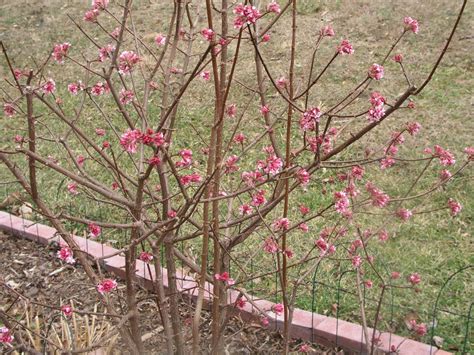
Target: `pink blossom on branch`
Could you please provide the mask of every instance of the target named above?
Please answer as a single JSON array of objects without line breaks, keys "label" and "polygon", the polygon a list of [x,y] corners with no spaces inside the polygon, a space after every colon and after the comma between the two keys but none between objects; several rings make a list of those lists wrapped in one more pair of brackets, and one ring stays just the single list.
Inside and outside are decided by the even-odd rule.
[{"label": "pink blossom on branch", "polygon": [[128,74],[132,71],[135,65],[140,62],[141,59],[135,52],[131,51],[123,51],[120,55],[118,59],[118,63],[119,73],[123,75]]},{"label": "pink blossom on branch", "polygon": [[335,34],[333,27],[330,25],[326,25],[320,29],[320,35],[323,37],[333,37]]},{"label": "pink blossom on branch", "polygon": [[109,3],[109,0],[93,0],[92,3],[93,8],[95,9],[102,10],[106,9]]},{"label": "pink blossom on branch", "polygon": [[288,218],[279,218],[273,222],[272,226],[275,231],[285,231],[289,229],[290,223],[290,222]]},{"label": "pink blossom on branch", "polygon": [[101,233],[101,227],[94,223],[89,223],[88,225],[89,237],[93,238],[97,238]]},{"label": "pink blossom on branch", "polygon": [[72,182],[68,184],[67,187],[68,192],[72,195],[76,195],[80,193],[77,190],[77,183],[73,182]]},{"label": "pink blossom on branch", "polygon": [[84,86],[80,80],[79,81],[68,84],[68,90],[72,95],[76,95],[85,88],[84,87]]},{"label": "pink blossom on branch", "polygon": [[456,216],[462,209],[462,205],[458,202],[450,198],[448,201],[448,207],[450,208],[451,214],[452,216]]},{"label": "pink blossom on branch", "polygon": [[103,62],[108,59],[112,57],[113,53],[115,50],[115,46],[109,44],[109,45],[106,46],[99,49],[98,61]]},{"label": "pink blossom on branch", "polygon": [[413,33],[417,34],[419,30],[419,25],[417,20],[412,18],[413,17],[405,17],[403,23],[404,21],[405,27],[405,31],[411,30]]},{"label": "pink blossom on branch", "polygon": [[83,19],[84,21],[93,23],[97,21],[97,17],[98,17],[100,13],[98,9],[91,9],[87,11],[86,11],[83,17]]},{"label": "pink blossom on branch", "polygon": [[446,166],[454,165],[456,161],[454,155],[450,152],[449,151],[444,149],[440,146],[435,144],[434,149],[434,156],[438,158],[439,158],[441,165]]},{"label": "pink blossom on branch", "polygon": [[73,309],[71,305],[67,304],[61,306],[61,311],[64,316],[68,317],[72,316],[73,312]]},{"label": "pink blossom on branch", "polygon": [[3,110],[6,117],[13,117],[15,113],[16,112],[14,107],[13,104],[9,103],[5,103],[3,106]]},{"label": "pink blossom on branch", "polygon": [[53,58],[57,63],[62,64],[64,63],[64,59],[67,55],[68,50],[71,46],[71,44],[67,42],[60,44],[56,44],[54,47],[52,55]]},{"label": "pink blossom on branch", "polygon": [[73,264],[75,263],[75,259],[74,259],[72,250],[68,247],[67,246],[63,246],[57,253],[57,257],[63,261],[69,264]]},{"label": "pink blossom on branch", "polygon": [[14,337],[9,328],[5,327],[0,327],[0,344],[10,344],[13,342],[14,338]]},{"label": "pink blossom on branch", "polygon": [[128,104],[133,101],[134,95],[133,91],[129,90],[126,90],[122,88],[119,95],[119,101],[124,105]]},{"label": "pink blossom on branch", "polygon": [[396,54],[395,54],[393,58],[393,62],[394,61],[397,63],[402,63],[403,59],[403,55],[400,53]]},{"label": "pink blossom on branch", "polygon": [[234,28],[239,29],[247,24],[255,24],[257,20],[261,17],[261,14],[255,6],[249,5],[239,4],[235,6],[233,11],[236,16],[234,19]]},{"label": "pink blossom on branch", "polygon": [[271,236],[266,238],[263,244],[263,249],[266,253],[273,254],[277,253],[279,250],[279,246],[277,242]]},{"label": "pink blossom on branch", "polygon": [[48,79],[46,83],[42,85],[41,89],[44,95],[55,93],[54,92],[56,89],[56,85],[54,80],[50,78],[51,79]]},{"label": "pink blossom on branch", "polygon": [[384,74],[384,67],[378,64],[374,63],[369,69],[368,73],[369,77],[375,80],[379,80],[383,78]]},{"label": "pink blossom on branch", "polygon": [[349,55],[354,53],[354,50],[352,44],[346,39],[344,39],[337,48],[337,52],[342,55]]},{"label": "pink blossom on branch", "polygon": [[116,280],[110,279],[103,279],[96,287],[97,291],[102,294],[109,293],[115,289],[117,288],[117,284]]},{"label": "pink blossom on branch", "polygon": [[281,12],[280,5],[278,3],[273,0],[267,5],[267,10],[268,12],[272,12],[278,14]]},{"label": "pink blossom on branch", "polygon": [[211,41],[214,37],[215,36],[215,32],[211,29],[210,28],[206,28],[202,30],[201,29],[201,34],[207,41]]},{"label": "pink blossom on branch", "polygon": [[421,281],[421,277],[417,272],[413,273],[408,276],[408,280],[412,285],[416,285],[420,283]]},{"label": "pink blossom on branch", "polygon": [[140,141],[142,135],[140,131],[135,129],[135,130],[126,129],[128,130],[124,133],[123,133],[120,139],[120,144],[124,150],[130,153],[136,153],[137,149],[137,145]]},{"label": "pink blossom on branch", "polygon": [[411,218],[413,214],[412,211],[409,210],[404,208],[401,208],[396,211],[397,218],[398,216],[402,221],[406,221],[410,219]]},{"label": "pink blossom on branch", "polygon": [[150,253],[143,251],[142,251],[139,256],[139,260],[140,260],[146,263],[150,263],[153,259],[153,255]]}]

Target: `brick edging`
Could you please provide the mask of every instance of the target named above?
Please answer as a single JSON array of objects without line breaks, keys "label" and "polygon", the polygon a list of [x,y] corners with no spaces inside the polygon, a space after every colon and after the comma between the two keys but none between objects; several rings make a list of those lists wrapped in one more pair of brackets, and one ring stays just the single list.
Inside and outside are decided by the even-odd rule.
[{"label": "brick edging", "polygon": [[[363,330],[361,326],[353,323],[295,308],[291,336],[308,341],[312,341],[328,346],[337,345],[348,351],[364,353]],[[15,216],[0,210],[0,230],[13,235],[24,238],[46,245],[52,241],[58,241],[59,239],[54,228]],[[380,336],[381,344],[378,349],[388,353],[392,345],[396,347],[399,355],[420,354],[418,355],[430,354],[443,355],[451,353],[439,349],[435,347],[390,333],[382,333]],[[105,255],[110,255],[116,253],[118,249],[74,235],[74,239],[83,252],[87,253],[91,259],[101,258]],[[283,329],[283,316],[278,316],[270,311],[275,303],[252,296],[253,302],[261,309],[267,311],[270,322],[269,328]],[[198,290],[196,281],[191,277],[186,275],[178,275],[178,290],[186,297],[192,300],[196,300]],[[138,282],[148,290],[153,290],[152,280],[154,279],[154,268],[146,268],[144,262],[137,260],[137,269],[136,274]],[[102,261],[104,268],[118,277],[124,278],[124,273],[125,258],[120,255],[115,255]],[[249,320],[255,320],[260,317],[250,302],[246,302],[245,306],[238,310],[242,318]],[[204,295],[206,303],[210,304],[212,297],[212,284],[206,282]],[[229,290],[229,303],[235,302],[239,294],[236,290]],[[168,283],[166,275],[167,270],[163,267],[163,283],[166,288]],[[373,329],[369,328],[369,332],[371,335]]]}]

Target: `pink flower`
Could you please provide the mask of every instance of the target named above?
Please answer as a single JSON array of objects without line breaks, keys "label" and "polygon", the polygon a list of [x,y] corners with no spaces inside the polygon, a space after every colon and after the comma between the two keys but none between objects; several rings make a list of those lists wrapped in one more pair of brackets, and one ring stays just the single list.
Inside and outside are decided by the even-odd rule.
[{"label": "pink flower", "polygon": [[236,302],[236,304],[235,304],[238,308],[242,309],[244,308],[246,304],[246,300],[243,298],[239,298]]},{"label": "pink flower", "polygon": [[73,264],[75,263],[75,259],[73,258],[73,254],[72,250],[68,247],[67,246],[63,246],[57,253],[57,257],[63,261],[69,264]]},{"label": "pink flower", "polygon": [[119,185],[115,180],[111,185],[112,190],[117,191],[115,190],[119,189]]},{"label": "pink flower", "polygon": [[404,208],[400,208],[396,213],[397,217],[398,217],[403,220],[401,221],[405,221],[409,220],[412,217],[413,213],[409,210]]},{"label": "pink flower", "polygon": [[434,156],[439,158],[441,165],[445,166],[449,166],[455,164],[456,161],[454,155],[450,152],[449,151],[444,149],[438,145],[434,145],[434,152],[435,150]]},{"label": "pink flower", "polygon": [[176,165],[176,167],[187,167],[191,165],[192,163],[192,151],[188,149],[184,149],[180,151],[179,154],[181,156],[182,160],[177,162]]},{"label": "pink flower", "polygon": [[133,70],[133,68],[141,59],[135,52],[131,51],[123,51],[120,55],[118,59],[118,63],[119,73],[123,75],[128,74]]},{"label": "pink flower", "polygon": [[80,80],[78,82],[74,82],[69,84],[68,87],[67,86],[69,92],[73,95],[77,95],[79,92],[80,91],[84,89],[84,86]]},{"label": "pink flower", "polygon": [[91,94],[94,96],[99,96],[105,94],[107,90],[107,85],[101,82],[97,82],[91,89]]},{"label": "pink flower", "polygon": [[149,160],[148,158],[148,164],[152,165],[153,166],[157,166],[161,163],[161,159],[156,155],[152,156]]},{"label": "pink flower", "polygon": [[66,304],[66,305],[61,306],[61,311],[64,315],[64,316],[68,317],[72,316],[73,312],[73,310],[72,306]]},{"label": "pink flower", "polygon": [[283,313],[284,309],[284,308],[283,304],[278,303],[278,304],[273,305],[272,309],[275,314],[280,315]]},{"label": "pink flower", "polygon": [[283,166],[283,161],[275,155],[271,154],[271,155],[267,156],[266,161],[259,161],[257,165],[261,170],[262,168],[265,173],[272,175],[272,176],[278,174]]},{"label": "pink flower", "polygon": [[384,69],[381,65],[374,63],[369,69],[368,76],[369,74],[369,77],[375,80],[379,80],[383,78],[384,74]]},{"label": "pink flower", "polygon": [[474,147],[466,147],[464,150],[464,151],[467,155],[468,160],[474,160]]},{"label": "pink flower", "polygon": [[386,103],[386,99],[383,95],[378,92],[374,91],[376,92],[372,92],[370,96],[370,102],[372,106],[382,106]]},{"label": "pink flower", "polygon": [[124,105],[129,103],[133,101],[134,95],[133,91],[129,90],[121,89],[119,99],[122,104],[124,104]]},{"label": "pink flower", "polygon": [[273,222],[272,226],[275,231],[285,231],[289,229],[290,223],[290,222],[288,218],[279,218]]},{"label": "pink flower", "polygon": [[102,143],[102,148],[104,149],[108,149],[110,146],[110,142],[106,140]]},{"label": "pink flower", "polygon": [[270,254],[274,254],[278,252],[279,250],[279,245],[271,236],[266,238],[263,244],[263,250],[268,253]]},{"label": "pink flower", "polygon": [[260,113],[263,115],[268,114],[270,111],[269,107],[267,106],[269,105],[264,105],[260,107]]},{"label": "pink flower", "polygon": [[419,26],[418,21],[410,17],[405,17],[404,19],[405,29],[406,31],[410,30],[414,33],[417,34],[419,30]]},{"label": "pink flower", "polygon": [[378,233],[379,239],[382,243],[383,242],[387,241],[389,238],[388,232],[384,229],[383,229]]},{"label": "pink flower", "polygon": [[49,94],[53,93],[56,89],[56,86],[54,80],[50,78],[51,79],[48,79],[46,83],[41,87],[42,92],[45,94]]},{"label": "pink flower", "polygon": [[422,336],[426,335],[427,331],[427,325],[423,323],[419,323],[414,325],[413,329],[418,336]]},{"label": "pink flower", "polygon": [[7,344],[9,344],[13,342],[14,338],[9,328],[5,327],[1,327],[0,330],[0,343]]},{"label": "pink flower", "polygon": [[268,317],[262,317],[260,321],[261,321],[262,326],[267,327],[269,325],[269,321]]},{"label": "pink flower", "polygon": [[141,134],[140,138],[145,145],[158,147],[162,146],[165,142],[164,136],[162,132],[155,132],[152,128],[151,130],[150,128],[146,130],[146,133]]},{"label": "pink flower", "polygon": [[111,33],[111,36],[116,39],[118,39],[120,32],[121,28],[120,30],[120,27],[116,27]]},{"label": "pink flower", "polygon": [[280,5],[273,0],[267,5],[267,10],[268,12],[272,12],[278,14],[281,12]]},{"label": "pink flower", "polygon": [[228,272],[222,272],[224,273],[214,275],[214,279],[218,281],[221,281],[228,284],[229,286],[234,284],[235,283],[234,281],[230,276]]},{"label": "pink flower", "polygon": [[448,201],[448,205],[451,211],[451,214],[452,216],[456,216],[462,209],[462,205],[458,202],[450,198]]},{"label": "pink flower", "polygon": [[233,139],[234,142],[237,143],[243,144],[245,142],[246,138],[244,134],[243,133],[239,133],[235,135]]},{"label": "pink flower", "polygon": [[409,275],[408,280],[412,285],[416,285],[420,283],[421,282],[421,278],[419,274],[417,273],[413,273]]},{"label": "pink flower", "polygon": [[228,157],[224,163],[224,173],[228,174],[231,173],[235,172],[239,170],[239,167],[235,164],[238,162],[239,158],[237,155],[233,155],[229,157]]},{"label": "pink flower", "polygon": [[23,136],[19,135],[15,135],[14,140],[14,142],[19,143],[23,143],[25,140]]},{"label": "pink flower", "polygon": [[267,33],[263,35],[262,38],[262,42],[266,42],[265,43],[270,41],[271,37],[270,34]]},{"label": "pink flower", "polygon": [[251,204],[256,207],[260,206],[266,203],[265,195],[265,191],[263,190],[258,190],[257,193],[252,196],[252,202]]},{"label": "pink flower", "polygon": [[84,15],[83,20],[87,22],[96,22],[97,18],[99,15],[100,14],[98,10],[96,9],[92,9],[87,11],[86,11]]},{"label": "pink flower", "polygon": [[210,72],[208,71],[204,71],[200,73],[200,76],[203,80],[208,81],[210,80]]},{"label": "pink flower", "polygon": [[448,170],[445,169],[440,172],[440,179],[443,181],[450,179],[452,176],[451,172]]},{"label": "pink flower", "polygon": [[362,262],[362,258],[358,255],[352,257],[352,263],[353,267],[358,268],[359,268]]},{"label": "pink flower", "polygon": [[215,34],[213,30],[209,28],[204,28],[206,29],[201,30],[201,34],[207,41],[211,41],[214,38]]},{"label": "pink flower", "polygon": [[386,156],[385,158],[381,159],[380,164],[380,168],[383,170],[392,167],[395,163],[396,161],[390,156]]},{"label": "pink flower", "polygon": [[239,207],[240,214],[244,216],[247,215],[251,214],[253,209],[249,204],[244,204]]},{"label": "pink flower", "polygon": [[383,105],[379,106],[373,106],[369,109],[367,117],[369,122],[377,122],[384,117],[385,113],[385,109],[384,109]]},{"label": "pink flower", "polygon": [[369,181],[366,185],[367,192],[371,195],[372,203],[374,206],[382,208],[386,206],[388,203],[390,199],[388,195],[386,194],[381,190],[375,187],[375,185],[370,182]]},{"label": "pink flower", "polygon": [[287,87],[288,83],[288,79],[287,79],[284,77],[280,77],[276,82],[277,86],[281,89],[283,89]]},{"label": "pink flower", "polygon": [[302,168],[301,168],[297,171],[296,176],[300,184],[304,187],[305,187],[309,184],[310,180],[310,175],[308,171]]},{"label": "pink flower", "polygon": [[104,136],[106,133],[105,129],[97,128],[95,130],[96,135],[99,136]]},{"label": "pink flower", "polygon": [[344,39],[337,48],[337,52],[342,55],[353,54],[354,52],[353,46],[351,44],[347,39]]},{"label": "pink flower", "polygon": [[396,54],[395,54],[393,58],[394,61],[398,63],[402,63],[403,59],[403,55],[400,53]]},{"label": "pink flower", "polygon": [[102,10],[106,9],[109,3],[109,0],[93,0],[92,3],[93,8],[95,9]]},{"label": "pink flower", "polygon": [[102,294],[111,292],[112,291],[117,288],[117,284],[116,280],[110,279],[103,279],[96,287],[97,291]]},{"label": "pink flower", "polygon": [[309,231],[309,226],[305,223],[301,223],[298,227],[301,231],[305,232],[305,233]]},{"label": "pink flower", "polygon": [[166,43],[167,37],[164,35],[160,33],[155,37],[155,42],[157,46],[164,46]]},{"label": "pink flower", "polygon": [[62,64],[64,63],[64,59],[67,55],[68,50],[71,46],[71,44],[67,42],[60,44],[56,44],[54,47],[52,55],[53,58],[57,63]]},{"label": "pink flower", "polygon": [[353,178],[357,180],[361,180],[363,178],[364,172],[365,171],[363,167],[359,165],[352,167],[351,174]]},{"label": "pink flower", "polygon": [[413,109],[415,108],[415,104],[413,100],[412,102],[411,99],[407,105],[407,106],[409,109]]},{"label": "pink flower", "polygon": [[300,205],[299,208],[300,213],[304,216],[305,215],[309,213],[310,211],[310,210],[307,206],[303,205]]},{"label": "pink flower", "polygon": [[261,17],[261,14],[255,6],[239,4],[235,6],[233,11],[236,16],[234,19],[234,28],[239,29],[246,24],[255,24],[257,20]]},{"label": "pink flower", "polygon": [[298,351],[304,353],[308,353],[312,351],[312,349],[309,344],[304,343],[306,344],[301,344],[301,346],[300,346]]},{"label": "pink flower", "polygon": [[202,181],[202,177],[197,173],[191,173],[193,174],[184,175],[180,177],[180,182],[185,186],[189,185],[191,183],[195,183],[200,182]]},{"label": "pink flower", "polygon": [[391,272],[391,278],[394,279],[399,279],[400,277],[400,273],[396,271],[392,271],[394,272]]},{"label": "pink flower", "polygon": [[236,114],[237,108],[236,104],[230,104],[226,109],[226,113],[229,117],[234,118]]},{"label": "pink flower", "polygon": [[71,195],[76,195],[80,192],[77,191],[77,183],[73,182],[72,182],[67,185],[67,189]]},{"label": "pink flower", "polygon": [[85,158],[83,155],[79,155],[76,157],[76,161],[78,165],[82,167],[86,159]]},{"label": "pink flower", "polygon": [[124,150],[125,150],[130,153],[135,153],[137,149],[137,144],[141,138],[142,133],[138,130],[134,130],[126,129],[128,130],[124,133],[123,133],[120,139],[120,144]]},{"label": "pink flower", "polygon": [[364,283],[365,287],[369,289],[373,287],[373,282],[370,280],[365,280]]},{"label": "pink flower", "polygon": [[410,135],[414,136],[418,134],[421,128],[421,124],[417,122],[411,122],[407,124],[407,130]]},{"label": "pink flower", "polygon": [[338,192],[334,193],[335,204],[335,208],[337,212],[345,216],[349,216],[350,214],[349,206],[350,204],[349,198],[347,196],[346,192],[342,191]]},{"label": "pink flower", "polygon": [[335,34],[334,30],[331,25],[326,25],[320,29],[320,35],[324,37],[333,37]]},{"label": "pink flower", "polygon": [[144,251],[142,252],[141,252],[139,256],[139,260],[144,261],[142,262],[148,263],[152,261],[153,259],[153,255],[150,253]]},{"label": "pink flower", "polygon": [[11,117],[15,114],[15,110],[13,104],[9,103],[5,103],[3,106],[3,110],[6,117]]},{"label": "pink flower", "polygon": [[319,122],[321,115],[321,111],[319,107],[314,107],[305,111],[301,117],[299,122],[300,126],[300,128],[304,131],[314,131],[316,127],[316,123]]},{"label": "pink flower", "polygon": [[320,249],[321,255],[324,255],[327,251],[329,246],[325,239],[324,240],[321,236],[317,241],[316,239],[315,245]]},{"label": "pink flower", "polygon": [[106,46],[99,49],[99,53],[98,60],[101,62],[103,62],[108,59],[112,57],[113,53],[115,50],[115,46],[109,44],[109,45]]},{"label": "pink flower", "polygon": [[93,223],[89,223],[88,226],[89,236],[92,238],[97,238],[101,233],[101,227]]}]

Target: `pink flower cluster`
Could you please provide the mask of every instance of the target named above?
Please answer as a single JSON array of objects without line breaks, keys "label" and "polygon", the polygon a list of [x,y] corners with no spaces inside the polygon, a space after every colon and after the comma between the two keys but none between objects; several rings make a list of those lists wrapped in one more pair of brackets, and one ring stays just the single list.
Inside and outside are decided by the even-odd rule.
[{"label": "pink flower cluster", "polygon": [[273,176],[279,173],[283,167],[283,163],[282,159],[278,157],[274,154],[273,149],[269,149],[268,151],[267,149],[267,155],[266,160],[259,160],[257,163],[257,169],[263,170],[264,172]]},{"label": "pink flower cluster", "polygon": [[354,53],[354,50],[352,44],[346,39],[344,39],[337,48],[337,52],[342,55],[349,55]]},{"label": "pink flower cluster", "polygon": [[119,101],[124,105],[128,104],[133,101],[134,95],[133,91],[129,90],[126,90],[122,88],[119,95]]},{"label": "pink flower cluster", "polygon": [[15,109],[13,105],[14,104],[9,103],[5,103],[3,106],[3,110],[6,117],[12,117],[15,113]]},{"label": "pink flower cluster", "polygon": [[53,94],[56,89],[56,85],[54,80],[50,78],[42,85],[41,89],[44,94]]},{"label": "pink flower cluster", "polygon": [[350,202],[346,192],[342,191],[340,191],[334,193],[335,204],[335,208],[337,212],[346,217],[350,217],[351,216],[351,212],[349,208],[350,204]]},{"label": "pink flower cluster", "polygon": [[1,327],[0,330],[0,343],[6,344],[10,344],[13,342],[14,338],[14,337],[9,328],[5,327]]},{"label": "pink flower cluster", "polygon": [[106,46],[99,49],[98,61],[103,62],[108,59],[112,57],[113,53],[115,50],[115,46],[114,46],[110,44]]},{"label": "pink flower cluster", "polygon": [[397,218],[398,216],[402,221],[406,221],[410,219],[411,218],[413,214],[412,211],[409,210],[404,208],[401,208],[396,211]]},{"label": "pink flower cluster", "polygon": [[236,155],[232,155],[226,159],[224,163],[224,173],[229,174],[235,172],[239,170],[239,167],[236,165],[239,159],[240,158]]},{"label": "pink flower cluster", "polygon": [[97,291],[102,294],[109,293],[115,289],[117,288],[117,284],[116,280],[110,279],[103,279],[96,287]]},{"label": "pink flower cluster", "polygon": [[67,90],[73,95],[76,95],[85,88],[81,80],[79,80],[79,81],[68,84]]},{"label": "pink flower cluster", "polygon": [[97,238],[101,233],[101,227],[94,223],[89,223],[88,226],[89,236],[92,238]]},{"label": "pink flower cluster", "polygon": [[309,184],[310,180],[310,176],[309,172],[305,169],[303,168],[301,168],[297,171],[296,176],[300,184],[305,188]]},{"label": "pink flower cluster", "polygon": [[120,144],[124,150],[130,153],[135,153],[137,149],[137,144],[141,142],[146,145],[157,147],[159,147],[165,143],[164,137],[161,132],[155,132],[151,129],[147,129],[146,133],[142,133],[139,129],[132,130],[128,129],[121,137],[120,140]]},{"label": "pink flower cluster", "polygon": [[202,181],[202,177],[197,173],[192,173],[190,174],[181,176],[180,179],[181,184],[182,184],[185,186],[189,185],[191,183],[197,183]]},{"label": "pink flower cluster", "polygon": [[72,316],[73,312],[73,309],[71,305],[66,304],[61,306],[61,311],[64,315],[64,316],[68,317]]},{"label": "pink flower cluster", "polygon": [[326,25],[320,29],[320,36],[325,37],[333,37],[335,34],[333,27],[330,25]]},{"label": "pink flower cluster", "polygon": [[422,336],[426,335],[428,329],[426,324],[424,323],[417,323],[415,319],[411,319],[410,324],[411,330],[415,332],[418,336]]},{"label": "pink flower cluster", "polygon": [[68,50],[71,46],[71,44],[67,42],[60,44],[56,44],[54,47],[52,55],[53,58],[57,63],[62,64],[64,63],[64,59],[67,55]]},{"label": "pink flower cluster", "polygon": [[440,146],[435,144],[434,149],[434,156],[438,158],[439,158],[441,165],[445,166],[449,166],[454,165],[456,161],[454,155],[450,152],[449,151],[444,149]]},{"label": "pink flower cluster", "polygon": [[160,33],[158,34],[157,34],[155,38],[155,42],[157,45],[158,46],[163,46],[167,43],[166,42],[167,37],[164,35]]},{"label": "pink flower cluster", "polygon": [[273,237],[269,236],[264,241],[263,245],[263,249],[266,253],[273,254],[277,253],[280,249],[278,244]]},{"label": "pink flower cluster", "polygon": [[367,192],[371,195],[372,203],[374,206],[382,208],[386,206],[389,202],[390,199],[388,195],[386,194],[381,190],[377,188],[376,188],[374,184],[370,182],[367,182],[366,187]]},{"label": "pink flower cluster", "polygon": [[278,14],[281,12],[281,9],[279,4],[273,0],[267,5],[267,10],[268,12],[272,12]]},{"label": "pink flower cluster", "polygon": [[421,129],[421,124],[417,122],[408,122],[407,125],[406,129],[409,134],[413,136],[417,135]]},{"label": "pink flower cluster", "polygon": [[289,229],[290,223],[289,219],[285,217],[275,220],[272,224],[272,226],[275,231],[285,231]]},{"label": "pink flower cluster", "polygon": [[224,272],[220,274],[215,274],[214,277],[215,280],[224,282],[225,283],[230,286],[234,284],[235,282],[230,276],[228,272]]},{"label": "pink flower cluster", "polygon": [[384,107],[386,100],[384,96],[383,96],[378,92],[372,92],[370,98],[371,107],[370,108],[368,112],[368,118],[369,122],[378,122],[385,115],[385,111]]},{"label": "pink flower cluster", "polygon": [[405,27],[405,31],[411,30],[413,33],[417,34],[419,30],[419,25],[417,20],[410,17],[405,17],[404,20]]},{"label": "pink flower cluster", "polygon": [[255,6],[239,4],[235,6],[233,11],[236,16],[234,19],[234,28],[238,29],[242,28],[246,24],[255,24],[257,20],[261,17],[261,13],[259,11]]},{"label": "pink flower cluster", "polygon": [[98,15],[100,14],[100,10],[102,10],[106,9],[109,3],[109,0],[92,0],[92,8],[85,13],[83,19],[88,22],[96,22]]},{"label": "pink flower cluster", "polygon": [[98,81],[90,90],[92,95],[95,96],[100,96],[102,95],[110,92],[110,89],[107,83],[99,82]]},{"label": "pink flower cluster", "polygon": [[451,211],[451,214],[452,216],[456,216],[462,209],[462,205],[458,202],[450,198],[448,201],[448,205]]},{"label": "pink flower cluster", "polygon": [[57,253],[57,257],[63,261],[69,264],[73,264],[75,263],[75,259],[74,259],[72,250],[68,247],[67,246],[63,246]]},{"label": "pink flower cluster", "polygon": [[176,163],[176,167],[187,167],[191,165],[192,163],[192,156],[193,154],[191,150],[189,149],[184,149],[180,151],[179,154],[181,156],[181,160],[177,162]]},{"label": "pink flower cluster", "polygon": [[300,128],[304,131],[314,131],[316,127],[316,123],[319,122],[321,115],[321,111],[319,107],[314,107],[305,111],[302,115],[299,122]]},{"label": "pink flower cluster", "polygon": [[142,252],[141,252],[139,256],[139,260],[144,261],[142,262],[148,263],[152,261],[153,259],[153,255],[150,253],[144,251]]},{"label": "pink flower cluster", "polygon": [[369,77],[375,80],[379,80],[383,78],[384,74],[384,67],[378,64],[374,63],[369,69],[368,73]]},{"label": "pink flower cluster", "polygon": [[141,59],[135,52],[131,51],[123,51],[120,55],[118,59],[118,63],[119,73],[123,75],[128,74],[133,70],[133,68]]}]

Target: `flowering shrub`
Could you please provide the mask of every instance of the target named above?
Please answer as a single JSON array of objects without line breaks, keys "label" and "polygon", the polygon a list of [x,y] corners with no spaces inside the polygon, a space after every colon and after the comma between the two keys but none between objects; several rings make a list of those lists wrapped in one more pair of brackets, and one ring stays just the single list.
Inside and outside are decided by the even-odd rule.
[{"label": "flowering shrub", "polygon": [[[4,96],[4,119],[21,121],[28,136],[14,131],[10,148],[0,151],[0,160],[31,197],[38,211],[49,219],[66,243],[56,254],[65,263],[81,263],[111,315],[117,313],[113,298],[106,296],[117,288],[116,280],[101,278],[79,250],[64,222],[80,223],[90,238],[104,238],[113,230],[129,231],[121,246],[125,256],[128,322],[121,322],[123,339],[134,352],[143,353],[135,278],[137,259],[145,263],[156,283],[160,313],[169,352],[184,353],[186,347],[177,284],[177,263],[183,263],[195,273],[200,283],[192,327],[192,349],[197,354],[200,340],[199,333],[206,281],[212,283],[212,349],[222,353],[222,329],[229,315],[228,290],[243,290],[247,282],[258,277],[254,270],[247,272],[247,258],[242,259],[242,250],[251,250],[250,260],[271,260],[270,273],[278,276],[281,301],[269,309],[254,309],[264,326],[269,325],[269,316],[282,315],[285,323],[283,334],[287,348],[295,303],[303,281],[327,260],[340,260],[354,273],[354,288],[416,288],[423,282],[416,270],[407,278],[392,270],[387,278],[378,273],[372,245],[390,240],[389,222],[378,228],[363,229],[365,213],[379,215],[395,224],[411,222],[427,210],[410,202],[439,191],[472,161],[473,149],[468,147],[463,159],[438,145],[424,150],[413,159],[404,159],[402,152],[423,130],[418,122],[398,122],[397,131],[383,130],[383,126],[402,109],[415,109],[411,98],[421,93],[431,80],[452,39],[452,33],[427,78],[416,88],[403,67],[403,53],[393,53],[398,43],[421,31],[418,21],[410,17],[399,20],[399,33],[382,61],[356,69],[364,78],[343,96],[313,98],[319,82],[338,60],[349,60],[358,48],[347,39],[333,44],[336,31],[330,23],[317,30],[317,41],[309,72],[297,73],[294,60],[301,60],[296,49],[296,1],[283,8],[275,0],[258,7],[246,3],[224,6],[213,15],[221,17],[218,26],[210,17],[198,27],[184,15],[193,6],[178,1],[167,33],[154,36],[151,48],[130,25],[131,1],[125,1],[119,28],[105,27],[101,19],[111,15],[109,2],[96,0],[83,16],[79,29],[99,33],[100,43],[86,36],[99,50],[87,59],[74,43],[64,42],[52,46],[51,59],[37,72],[14,68],[4,50],[16,96]],[[404,193],[392,193],[372,178],[405,163],[433,165],[437,164],[438,176],[426,190],[415,192],[421,176],[407,183],[409,187]],[[57,174],[67,182],[62,187],[64,197],[76,204],[96,204],[121,220],[93,218],[82,208],[82,215],[70,216],[47,199],[38,179],[43,170]],[[292,13],[290,69],[281,77],[270,64],[266,48],[278,35],[267,33],[285,14]],[[407,80],[399,95],[382,91],[386,73],[397,74],[386,61],[392,56]],[[184,109],[187,96],[200,99],[209,110],[199,123],[206,131],[199,131]],[[48,65],[84,69],[84,76],[72,82],[58,75],[49,79]],[[318,74],[313,73],[317,47],[325,45],[331,48],[332,57]],[[34,110],[39,106],[62,128],[44,133]],[[243,53],[252,53],[256,76],[238,77]],[[448,196],[441,209],[455,217],[462,209],[461,204]],[[177,246],[185,242],[202,248],[194,259],[178,250]],[[360,144],[370,137],[377,141],[374,150],[361,149]],[[426,333],[425,323],[413,323],[413,329],[420,337]],[[164,293],[162,265],[167,268],[168,295]],[[239,297],[234,306],[243,309],[251,298]],[[237,86],[252,98],[238,101]],[[80,106],[70,111],[62,103],[67,99]],[[302,202],[306,193],[314,198],[310,208]],[[366,346],[374,348],[377,340],[366,335]],[[53,146],[54,156],[45,156],[46,148]],[[64,305],[63,314],[68,317],[74,311]],[[27,157],[27,166],[21,166],[19,156]],[[374,270],[377,280],[363,276]],[[310,352],[310,345],[303,344],[300,351]],[[445,170],[457,162],[462,161],[453,171]],[[206,1],[208,14],[216,10]],[[90,111],[97,117],[89,121]],[[231,260],[239,265],[231,269]],[[373,324],[377,329],[378,313]]]}]

